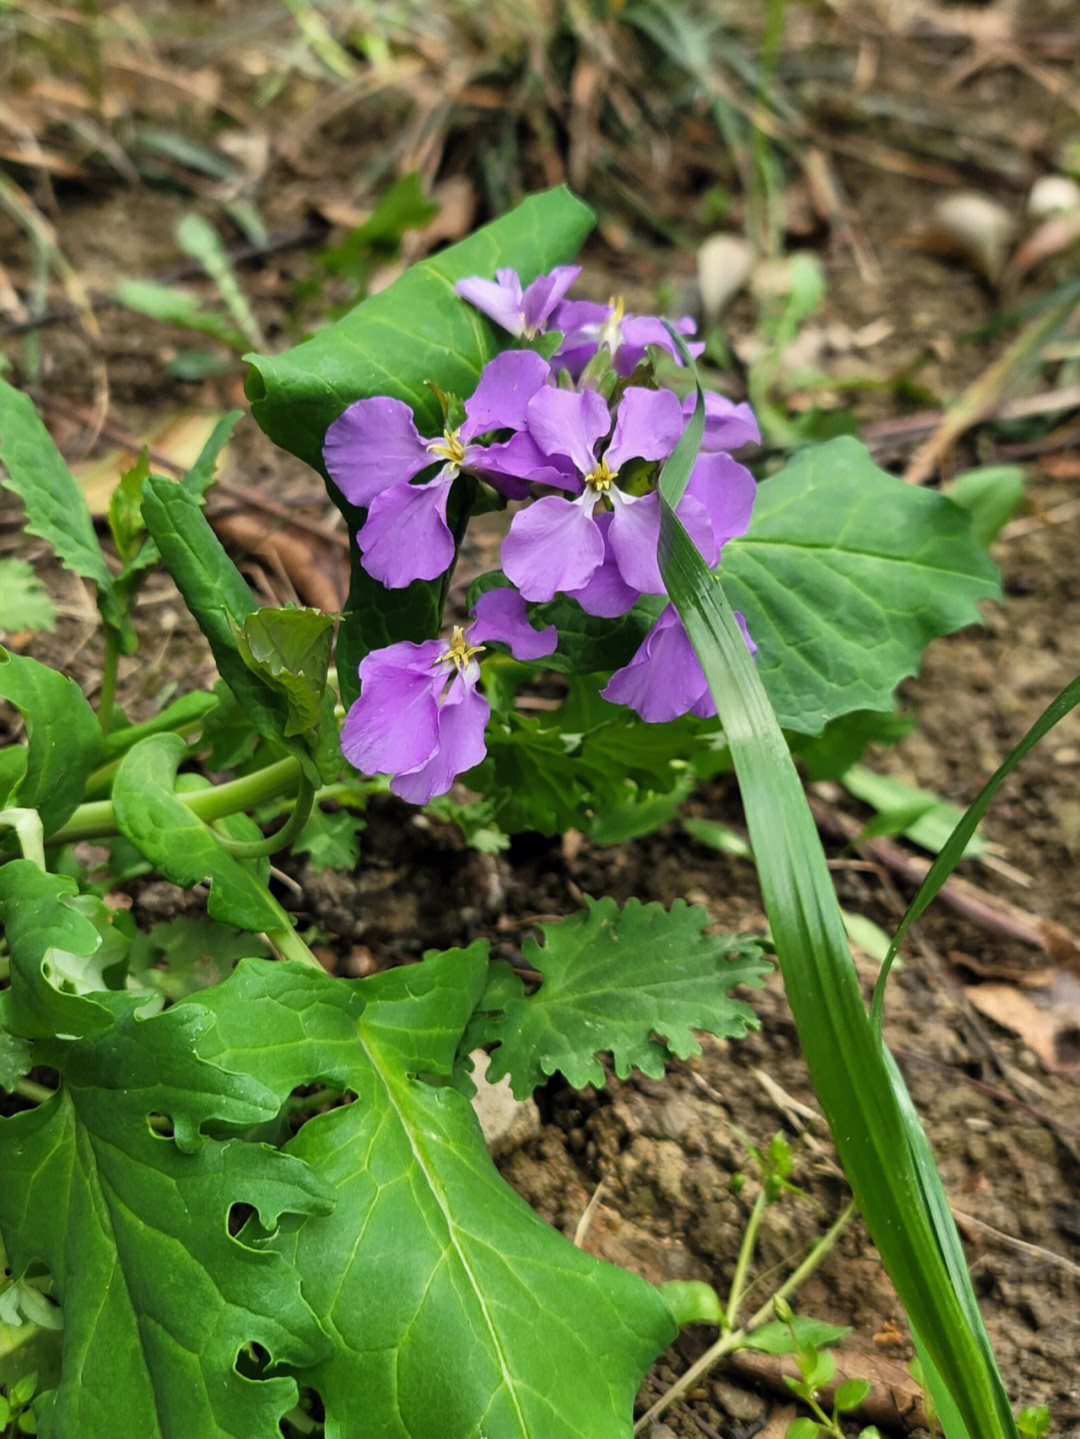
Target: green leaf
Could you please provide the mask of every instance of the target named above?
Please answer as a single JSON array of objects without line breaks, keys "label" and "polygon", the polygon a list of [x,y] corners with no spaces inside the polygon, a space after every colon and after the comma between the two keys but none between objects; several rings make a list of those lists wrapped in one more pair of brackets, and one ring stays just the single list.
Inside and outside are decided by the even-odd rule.
[{"label": "green leaf", "polygon": [[972,535],[979,544],[988,547],[1018,508],[1023,498],[1024,476],[1021,466],[998,465],[981,467],[964,472],[942,488],[942,492],[971,515]]},{"label": "green leaf", "polygon": [[[849,792],[878,811],[879,823],[871,822],[864,832],[868,838],[873,833],[899,833],[934,854],[939,853],[962,816],[962,810],[932,794],[890,775],[882,775],[855,764],[845,772],[842,782]],[[976,857],[985,851],[985,841],[974,833],[963,852],[966,857]]]},{"label": "green leaf", "polygon": [[[469,275],[492,275],[499,266],[514,265],[525,284],[548,268],[571,259],[593,225],[592,213],[563,187],[528,198],[512,212],[408,270],[388,288],[368,298],[333,325],[281,356],[251,355],[247,389],[253,416],[273,441],[323,474],[322,449],[327,427],[355,400],[380,394],[399,398],[412,406],[420,429],[434,434],[441,426],[441,411],[429,381],[463,397],[471,394],[483,367],[505,340],[478,311],[455,296],[452,283]],[[417,640],[436,633],[443,599],[442,582],[420,582],[389,592],[365,573],[355,544],[352,548],[350,592],[338,643],[337,662],[343,702],[350,705],[359,690],[355,671],[369,649],[406,639]],[[330,484],[330,492],[355,535],[363,516]]]},{"label": "green leaf", "polygon": [[872,1380],[854,1378],[843,1382],[836,1389],[833,1401],[834,1410],[838,1414],[844,1413],[857,1408],[862,1404],[873,1387]]},{"label": "green leaf", "polygon": [[284,1148],[332,1189],[337,1201],[329,1216],[281,1222],[275,1234],[258,1237],[259,1246],[283,1255],[302,1277],[303,1292],[333,1341],[333,1354],[296,1376],[319,1393],[327,1413],[327,1430],[345,1439],[437,1435],[441,1438],[631,1439],[633,1397],[649,1363],[677,1332],[670,1310],[655,1287],[578,1249],[542,1221],[497,1175],[468,1100],[445,1083],[487,975],[486,946],[478,944],[356,982],[336,980],[297,965],[243,961],[230,981],[190,1002],[217,1017],[198,1044],[200,1054],[230,1071],[254,1073],[283,1095],[298,1084],[318,1080],[351,1091],[355,1099],[310,1119]]},{"label": "green leaf", "polygon": [[815,1439],[818,1434],[822,1432],[820,1424],[814,1419],[808,1416],[802,1416],[793,1421],[788,1427],[785,1433],[785,1439]]},{"label": "green leaf", "polygon": [[833,1325],[809,1316],[792,1316],[790,1323],[770,1322],[754,1330],[740,1347],[772,1355],[793,1353],[802,1348],[811,1347],[819,1348],[840,1343],[851,1332],[849,1327]]},{"label": "green leaf", "polygon": [[146,994],[111,992],[103,970],[116,962],[116,949],[95,921],[100,911],[86,907],[73,879],[41,871],[31,861],[19,859],[0,866],[0,912],[11,957],[11,987],[0,994],[0,1025],[22,1038],[47,1040],[54,1036],[79,1036],[110,1028],[115,1015],[146,1003]]},{"label": "green leaf", "polygon": [[171,285],[164,285],[147,278],[128,277],[120,280],[112,288],[112,299],[118,304],[156,321],[189,329],[212,337],[235,351],[242,350],[248,341],[218,310],[206,308],[194,293]]},{"label": "green leaf", "polygon": [[216,922],[205,915],[182,915],[154,926],[149,932],[139,932],[134,939],[128,961],[129,974],[144,988],[156,990],[174,1002],[192,993],[218,983],[230,973],[239,959],[249,957],[268,957],[268,947],[250,933]]},{"label": "green leaf", "polygon": [[144,486],[143,514],[148,528],[160,550],[164,562],[211,647],[220,674],[259,733],[277,741],[298,758],[308,778],[317,785],[322,777],[307,747],[288,734],[292,716],[287,694],[251,669],[241,655],[235,637],[249,615],[258,610],[251,591],[203,515],[196,499],[179,485],[152,475]]},{"label": "green leaf", "polygon": [[33,1066],[32,1051],[27,1041],[0,1028],[0,1088],[9,1093],[13,1093],[18,1080],[27,1075]]},{"label": "green leaf", "polygon": [[330,868],[351,873],[356,867],[360,853],[358,833],[365,826],[362,818],[347,811],[327,812],[315,805],[303,830],[292,846],[294,853],[307,853],[312,872],[318,873]]},{"label": "green leaf", "polygon": [[508,965],[499,964],[468,1036],[468,1049],[497,1044],[486,1076],[493,1083],[509,1073],[515,1097],[523,1098],[559,1070],[575,1088],[605,1082],[598,1054],[611,1052],[618,1077],[626,1079],[634,1065],[653,1078],[661,1077],[672,1054],[682,1058],[701,1052],[693,1029],[727,1037],[741,1035],[758,1024],[750,1007],[728,993],[739,983],[760,987],[769,972],[759,944],[747,936],[708,936],[703,931],[712,923],[705,909],[676,901],[670,911],[655,903],[644,905],[632,898],[621,912],[613,900],[605,897],[560,923],[541,926],[543,946],[529,938],[523,947],[523,963],[544,975],[542,986],[531,997]]},{"label": "green leaf", "polygon": [[26,511],[26,531],[47,540],[65,566],[95,583],[100,593],[108,594],[112,581],[95,534],[86,499],[28,397],[0,379],[0,460],[7,469],[6,486],[21,497]]},{"label": "green leaf", "polygon": [[[263,870],[232,857],[209,827],[175,794],[177,770],[187,751],[183,738],[166,732],[142,740],[123,757],[114,781],[113,803],[117,827],[166,877],[185,888],[209,880],[210,888],[207,904],[210,917],[245,930],[262,931],[281,928],[284,915],[266,890]],[[248,833],[236,838],[259,839],[258,829],[249,821]]]},{"label": "green leaf", "polygon": [[749,531],[725,546],[719,573],[731,605],[742,613],[758,647],[757,670],[782,727],[814,735],[832,718],[856,709],[888,710],[898,681],[917,671],[923,650],[932,638],[979,620],[976,601],[998,595],[997,571],[972,537],[967,513],[937,493],[899,481],[875,467],[861,443],[842,437],[797,455],[776,475],[760,484]]},{"label": "green leaf", "polygon": [[297,1402],[297,1385],[285,1376],[256,1382],[237,1373],[237,1361],[248,1344],[262,1345],[273,1363],[309,1366],[328,1350],[320,1324],[302,1295],[299,1278],[278,1253],[231,1235],[229,1221],[233,1206],[252,1206],[269,1232],[289,1213],[325,1213],[334,1198],[298,1158],[240,1138],[212,1138],[200,1132],[205,1125],[245,1128],[277,1114],[277,1097],[248,1075],[226,1073],[194,1053],[209,1020],[203,1010],[181,1005],[149,1020],[127,1018],[105,1033],[74,1043],[63,1061],[63,1084],[54,1099],[0,1123],[0,1231],[16,1278],[35,1260],[48,1265],[63,1317],[62,1379],[39,1412],[43,1439],[130,1434],[155,1439],[278,1439],[280,1418]]},{"label": "green leaf", "polygon": [[26,629],[52,632],[56,625],[56,609],[44,586],[28,561],[5,557],[0,559],[0,631],[13,632]]},{"label": "green leaf", "polygon": [[241,657],[251,670],[284,695],[289,711],[284,733],[289,738],[312,728],[319,722],[324,697],[333,636],[334,618],[315,609],[265,608],[248,615],[234,635]]},{"label": "green leaf", "polygon": [[21,779],[7,797],[8,802],[38,811],[46,836],[63,826],[81,801],[87,780],[101,755],[102,739],[98,721],[78,686],[67,677],[29,657],[14,655],[0,646],[0,696],[14,705],[24,717],[27,735],[26,760]]},{"label": "green leaf", "polygon": [[811,736],[788,733],[789,745],[812,780],[838,779],[860,759],[870,744],[892,745],[912,731],[916,722],[913,716],[892,711],[856,710],[830,721],[819,736]]}]

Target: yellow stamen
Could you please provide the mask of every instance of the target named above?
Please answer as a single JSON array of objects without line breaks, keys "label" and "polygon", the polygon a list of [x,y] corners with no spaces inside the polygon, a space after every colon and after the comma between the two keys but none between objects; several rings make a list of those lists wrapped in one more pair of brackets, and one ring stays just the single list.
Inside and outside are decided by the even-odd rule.
[{"label": "yellow stamen", "polygon": [[612,472],[608,466],[605,458],[601,458],[594,470],[584,476],[584,482],[597,493],[602,495],[609,491],[616,477],[617,472]]},{"label": "yellow stamen", "polygon": [[473,656],[483,651],[484,646],[467,644],[463,627],[454,625],[447,650],[439,658],[440,662],[452,664],[459,673],[466,667]]},{"label": "yellow stamen", "polygon": [[458,430],[446,430],[442,440],[429,441],[427,445],[429,452],[455,465],[460,465],[465,458],[465,449]]}]

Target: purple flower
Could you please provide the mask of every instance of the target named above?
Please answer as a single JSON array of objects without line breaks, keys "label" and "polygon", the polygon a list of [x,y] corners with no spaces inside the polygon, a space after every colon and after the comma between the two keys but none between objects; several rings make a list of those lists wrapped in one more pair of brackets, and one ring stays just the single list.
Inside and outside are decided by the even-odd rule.
[{"label": "purple flower", "polygon": [[[562,468],[544,461],[531,437],[524,430],[526,405],[551,377],[549,364],[532,351],[505,351],[487,364],[465,408],[466,422],[430,440],[419,434],[409,405],[384,395],[360,400],[347,408],[327,429],[323,454],[328,473],[351,504],[367,508],[368,514],[356,537],[366,571],[389,588],[402,588],[417,579],[434,579],[448,568],[454,556],[454,540],[445,519],[449,489],[462,470],[482,477],[509,497],[521,498],[529,492],[525,477],[556,485],[568,483]],[[503,429],[515,431],[507,440],[485,445],[477,442],[477,436]],[[437,464],[441,466],[431,479],[414,485],[415,476]]]},{"label": "purple flower", "polygon": [[449,641],[402,642],[370,652],[359,665],[360,695],[347,714],[342,734],[342,750],[347,760],[361,772],[390,774],[392,791],[410,803],[422,804],[449,790],[457,776],[479,763],[486,753],[484,734],[490,712],[488,702],[478,692],[480,639],[506,644],[519,659],[535,659],[554,652],[558,639],[553,625],[539,632],[529,624],[521,595],[504,587],[483,593],[474,608],[474,623],[466,629],[455,625]]},{"label": "purple flower", "polygon": [[[553,358],[553,366],[566,368],[573,376],[579,376],[598,350],[605,349],[610,353],[615,371],[621,376],[629,376],[646,356],[648,346],[653,345],[665,350],[681,365],[681,357],[664,322],[658,317],[625,313],[622,299],[606,305],[588,301],[567,301],[559,306],[553,317],[551,328],[562,331],[564,338]],[[694,321],[688,316],[672,323],[676,331],[685,336],[694,335],[696,328]],[[704,345],[696,341],[687,347],[695,357],[703,351]]]},{"label": "purple flower", "polygon": [[[689,713],[702,717],[716,715],[716,707],[700,664],[675,607],[669,604],[658,617],[629,664],[614,673],[600,695],[611,702],[628,705],[646,722],[665,722]],[[736,611],[736,618],[752,654],[757,649],[748,633],[743,616]]]},{"label": "purple flower", "polygon": [[[745,402],[735,402],[717,393],[705,392],[705,424],[701,448],[702,452],[727,451],[737,449],[748,443],[760,443],[761,437],[759,426],[750,405]],[[688,422],[695,408],[696,396],[692,393],[683,401],[683,415]]]},{"label": "purple flower", "polygon": [[549,274],[538,276],[524,291],[518,274],[510,268],[497,270],[495,282],[477,276],[455,282],[454,291],[516,337],[531,339],[546,328],[553,312],[580,272],[580,267],[567,266],[554,268]]},{"label": "purple flower", "polygon": [[[571,595],[590,613],[612,616],[627,611],[641,594],[665,593],[656,554],[659,535],[659,503],[657,494],[631,495],[616,484],[620,467],[632,457],[654,462],[669,457],[686,425],[680,403],[673,393],[631,387],[623,394],[610,443],[600,453],[600,444],[612,423],[604,400],[594,391],[539,390],[527,407],[528,429],[543,453],[574,468],[581,491],[574,500],[552,495],[535,501],[517,513],[499,553],[505,574],[529,601],[547,601],[560,591]],[[700,455],[676,512],[710,567],[716,564],[725,540],[746,530],[756,488],[750,472],[722,452]]]}]

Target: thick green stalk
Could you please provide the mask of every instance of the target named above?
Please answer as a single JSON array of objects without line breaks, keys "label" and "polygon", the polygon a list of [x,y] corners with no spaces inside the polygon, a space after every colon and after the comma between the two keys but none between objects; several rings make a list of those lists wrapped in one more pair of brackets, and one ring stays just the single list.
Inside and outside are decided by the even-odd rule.
[{"label": "thick green stalk", "polygon": [[[181,793],[177,796],[200,818],[208,823],[234,813],[246,811],[264,801],[298,787],[302,770],[298,760],[290,756],[249,774],[207,789]],[[97,801],[80,805],[67,823],[48,838],[51,844],[109,837],[118,832],[111,801]]]}]

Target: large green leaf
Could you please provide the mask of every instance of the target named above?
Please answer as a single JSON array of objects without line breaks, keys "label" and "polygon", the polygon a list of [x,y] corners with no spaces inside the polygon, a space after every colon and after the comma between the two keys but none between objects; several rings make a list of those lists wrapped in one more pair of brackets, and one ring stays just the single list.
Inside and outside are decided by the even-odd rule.
[{"label": "large green leaf", "polygon": [[[250,931],[278,930],[285,918],[265,887],[265,871],[232,856],[211,829],[175,793],[177,769],[187,750],[182,736],[165,733],[144,738],[122,758],[113,786],[113,807],[118,828],[168,879],[187,887],[208,880],[211,884],[206,908],[213,919]],[[257,839],[260,831],[248,821],[250,831],[235,838]]]},{"label": "large green leaf", "polygon": [[485,947],[479,944],[357,982],[335,980],[298,966],[244,960],[230,980],[192,1001],[216,1014],[217,1024],[199,1043],[200,1054],[231,1070],[256,1073],[280,1093],[317,1078],[353,1092],[353,1101],[311,1118],[285,1150],[303,1161],[338,1197],[332,1214],[303,1220],[284,1219],[264,1245],[285,1255],[301,1276],[304,1296],[321,1318],[334,1346],[331,1356],[296,1377],[319,1393],[325,1406],[327,1435],[339,1439],[609,1439],[630,1435],[634,1394],[652,1358],[675,1336],[676,1324],[660,1292],[636,1276],[596,1260],[551,1229],[503,1182],[491,1162],[470,1104],[447,1083],[461,1038],[488,976]]},{"label": "large green leaf", "polygon": [[9,701],[20,711],[26,723],[27,743],[21,777],[6,801],[38,812],[46,836],[61,827],[80,803],[88,778],[100,756],[102,745],[101,729],[92,709],[73,680],[29,657],[14,655],[0,646],[0,697]]},{"label": "large green leaf", "polygon": [[999,593],[996,569],[972,537],[968,513],[939,494],[898,480],[875,467],[863,445],[845,436],[799,454],[776,475],[760,484],[749,531],[725,546],[720,573],[731,604],[744,615],[758,649],[757,670],[781,725],[806,734],[818,734],[829,719],[856,709],[888,710],[898,681],[915,672],[929,640],[979,619],[976,602]]},{"label": "large green leaf", "polygon": [[510,965],[498,965],[468,1038],[469,1047],[497,1044],[487,1072],[491,1082],[509,1074],[515,1095],[522,1099],[558,1071],[576,1088],[605,1082],[598,1054],[611,1053],[618,1076],[625,1079],[635,1065],[653,1078],[661,1077],[673,1054],[683,1059],[701,1052],[692,1030],[736,1038],[758,1023],[749,1005],[729,995],[736,984],[762,985],[768,972],[759,943],[744,935],[708,936],[704,932],[711,919],[703,908],[676,901],[671,910],[632,899],[621,912],[613,899],[586,900],[587,909],[557,924],[542,925],[543,945],[529,938],[523,949],[523,962],[544,974],[542,986],[529,997]]},{"label": "large green leaf", "polygon": [[204,1125],[247,1126],[273,1118],[279,1101],[248,1075],[228,1074],[195,1055],[208,1015],[181,1005],[144,1022],[130,1016],[105,1033],[77,1041],[57,1064],[64,1074],[60,1091],[44,1105],[0,1121],[0,1232],[16,1278],[33,1262],[47,1265],[63,1318],[61,1379],[40,1416],[42,1439],[119,1439],[279,1439],[279,1420],[297,1401],[297,1385],[287,1376],[260,1381],[236,1371],[246,1345],[259,1344],[273,1362],[306,1367],[326,1353],[326,1339],[283,1256],[230,1234],[230,1210],[253,1207],[269,1231],[284,1213],[322,1213],[333,1203],[329,1188],[295,1157],[240,1138],[210,1138],[200,1132]]},{"label": "large green leaf", "polygon": [[[247,387],[253,417],[274,441],[324,474],[322,450],[326,429],[349,404],[361,398],[388,394],[412,405],[420,428],[433,435],[441,426],[441,411],[428,381],[453,394],[470,396],[482,369],[504,340],[480,313],[453,294],[453,282],[468,275],[492,276],[499,266],[514,266],[525,283],[552,266],[572,259],[593,224],[592,213],[563,187],[532,197],[466,239],[413,266],[385,290],[369,297],[338,322],[296,347],[278,356],[251,355]],[[404,639],[418,640],[436,633],[444,595],[441,581],[416,582],[404,589],[388,591],[364,571],[354,544],[349,596],[338,642],[337,661],[343,701],[348,705],[357,695],[356,667],[367,651]],[[330,490],[354,537],[363,516],[330,484]]]}]

